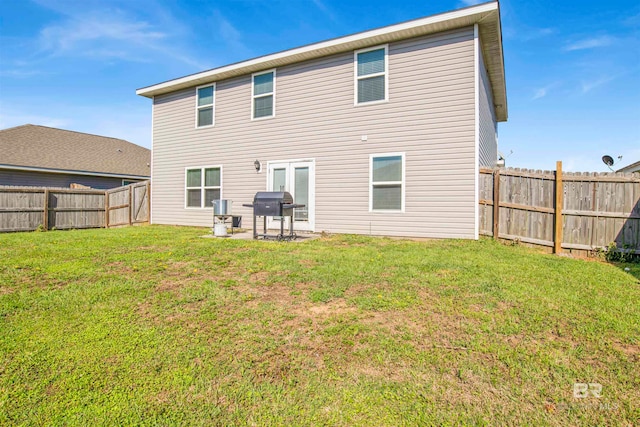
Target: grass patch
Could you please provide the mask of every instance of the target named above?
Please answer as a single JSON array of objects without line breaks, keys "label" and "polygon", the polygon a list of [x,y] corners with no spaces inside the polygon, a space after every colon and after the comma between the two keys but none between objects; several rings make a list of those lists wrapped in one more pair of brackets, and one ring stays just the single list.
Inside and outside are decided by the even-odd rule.
[{"label": "grass patch", "polygon": [[[204,229],[154,226],[113,229],[0,235],[0,425],[392,425],[577,425],[632,424],[640,418],[640,374],[640,270],[637,264],[604,264],[545,255],[523,247],[509,247],[490,240],[417,242],[356,236],[336,236],[300,243],[278,243],[200,238]],[[602,397],[574,398],[574,383],[601,383]]]}]

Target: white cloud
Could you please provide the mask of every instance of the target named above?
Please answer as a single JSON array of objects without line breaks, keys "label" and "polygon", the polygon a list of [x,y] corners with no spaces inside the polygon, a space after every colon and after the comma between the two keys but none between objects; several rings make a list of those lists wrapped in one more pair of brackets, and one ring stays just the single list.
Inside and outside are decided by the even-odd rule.
[{"label": "white cloud", "polygon": [[335,16],[322,0],[312,0],[315,6],[327,16],[331,21],[336,22],[336,20]]},{"label": "white cloud", "polygon": [[557,29],[549,27],[529,27],[521,24],[517,27],[510,27],[504,23],[502,30],[503,38],[528,42],[550,36],[557,33]]},{"label": "white cloud", "polygon": [[598,87],[614,80],[618,76],[605,76],[594,80],[586,81],[582,80],[581,85],[582,93],[585,94]]},{"label": "white cloud", "polygon": [[637,27],[640,25],[640,13],[636,13],[638,14],[628,16],[622,20],[622,24],[626,26]]},{"label": "white cloud", "polygon": [[532,99],[533,100],[539,99],[545,97],[547,94],[548,88],[546,87],[541,88],[537,89]]},{"label": "white cloud", "polygon": [[70,19],[58,25],[46,27],[40,32],[40,40],[44,49],[60,54],[82,49],[85,42],[98,43],[102,45],[107,45],[113,42],[124,42],[136,45],[150,45],[167,37],[164,33],[153,29],[148,22],[131,20],[119,12],[110,16],[84,16]]},{"label": "white cloud", "polygon": [[65,9],[63,20],[42,29],[37,40],[38,52],[33,56],[41,60],[43,55],[51,57],[82,57],[103,60],[117,59],[134,62],[152,62],[159,53],[165,61],[167,59],[182,62],[198,70],[209,68],[207,65],[191,57],[180,44],[181,40],[177,36],[181,29],[179,25],[170,25],[171,21],[153,24],[147,20],[136,18],[120,10],[105,9],[81,10]]},{"label": "white cloud", "polygon": [[8,69],[0,70],[0,76],[16,78],[22,79],[23,78],[30,78],[35,76],[39,76],[47,74],[47,73],[41,70],[27,69],[22,69],[16,68],[14,69]]},{"label": "white cloud", "polygon": [[558,82],[554,82],[548,85],[535,89],[534,94],[531,99],[532,100],[536,100],[544,97],[548,95],[552,89],[562,84]]},{"label": "white cloud", "polygon": [[599,36],[601,37],[596,37],[579,40],[572,43],[566,45],[564,48],[565,51],[570,51],[590,49],[594,48],[603,47],[611,45],[614,41],[613,37],[607,36]]},{"label": "white cloud", "polygon": [[227,20],[221,16],[219,18],[219,30],[221,35],[225,41],[236,43],[240,40],[241,36],[240,32]]},{"label": "white cloud", "polygon": [[320,0],[312,0],[313,2],[321,11],[326,12],[327,10],[327,8],[325,4]]},{"label": "white cloud", "polygon": [[536,90],[531,99],[533,101],[535,101],[537,99],[544,98],[549,90],[549,86],[545,87],[542,87]]},{"label": "white cloud", "polygon": [[533,28],[520,32],[520,38],[524,41],[529,41],[534,40],[552,35],[557,31],[552,28]]},{"label": "white cloud", "polygon": [[242,33],[226,18],[219,11],[215,11],[214,16],[219,34],[230,49],[236,52],[240,52],[244,55],[248,54],[249,50],[243,42],[242,39]]}]

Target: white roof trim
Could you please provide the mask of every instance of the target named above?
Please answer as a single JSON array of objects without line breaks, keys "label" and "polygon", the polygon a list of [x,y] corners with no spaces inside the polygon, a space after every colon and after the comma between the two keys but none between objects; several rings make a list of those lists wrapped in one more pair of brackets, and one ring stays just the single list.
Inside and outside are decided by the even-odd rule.
[{"label": "white roof trim", "polygon": [[489,22],[487,18],[492,17],[491,23],[497,27],[498,40],[486,41],[481,37],[481,43],[492,43],[493,51],[497,48],[500,53],[498,61],[502,70],[489,70],[490,74],[499,73],[490,80],[500,84],[494,91],[503,92],[504,96],[493,97],[498,102],[504,100],[501,106],[505,113],[503,119],[506,120],[506,90],[504,82],[504,74],[498,1],[491,2],[426,17],[308,45],[232,64],[190,75],[138,89],[135,94],[151,98],[153,96],[251,73],[342,52],[409,38],[473,25],[477,23],[481,25]]},{"label": "white roof trim", "polygon": [[624,173],[631,172],[636,169],[640,170],[640,161],[639,161],[637,162],[636,162],[621,168],[616,171],[617,172],[626,172]]},{"label": "white roof trim", "polygon": [[151,176],[144,176],[125,174],[109,173],[85,171],[67,170],[35,167],[10,165],[0,164],[0,169],[14,170],[27,171],[51,173],[66,174],[89,176],[111,177],[115,178],[134,179],[149,179]]}]

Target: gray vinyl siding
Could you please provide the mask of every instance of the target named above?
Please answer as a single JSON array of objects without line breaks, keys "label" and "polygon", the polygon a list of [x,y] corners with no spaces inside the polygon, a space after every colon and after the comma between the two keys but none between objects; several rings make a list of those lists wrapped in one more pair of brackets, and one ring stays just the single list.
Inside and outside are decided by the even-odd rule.
[{"label": "gray vinyl siding", "polygon": [[13,186],[58,187],[69,187],[72,183],[84,185],[97,189],[108,189],[118,187],[122,185],[122,178],[99,177],[97,176],[50,173],[30,171],[23,171],[4,169],[0,169],[0,185]]},{"label": "gray vinyl siding", "polygon": [[[234,201],[233,212],[243,216],[243,227],[251,227],[252,211],[241,203],[251,203],[256,191],[265,190],[267,185],[266,163],[281,160],[315,159],[316,214],[315,231],[401,236],[474,238],[475,192],[475,92],[473,27],[389,44],[389,101],[384,103],[354,106],[354,52],[350,51],[277,69],[275,118],[251,121],[251,75],[216,82],[215,128],[195,129],[195,88],[155,97],[153,125],[152,223],[212,226],[211,209],[185,208],[185,167],[223,165],[222,195]],[[405,152],[405,211],[401,213],[369,213],[369,155]],[[263,162],[263,172],[257,174],[252,163],[257,159]]]},{"label": "gray vinyl siding", "polygon": [[479,89],[479,162],[480,166],[492,168],[496,166],[497,156],[497,125],[491,88],[484,62],[481,49],[479,49],[479,68],[480,72]]}]

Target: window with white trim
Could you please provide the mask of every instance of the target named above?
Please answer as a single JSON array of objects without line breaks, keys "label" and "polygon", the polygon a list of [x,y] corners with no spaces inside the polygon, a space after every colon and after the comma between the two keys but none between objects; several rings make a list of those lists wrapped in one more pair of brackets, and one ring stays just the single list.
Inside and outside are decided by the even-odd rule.
[{"label": "window with white trim", "polygon": [[252,75],[252,119],[271,117],[275,116],[275,69],[267,72]]},{"label": "window with white trim", "polygon": [[385,101],[387,100],[388,72],[387,61],[388,53],[388,46],[383,46],[355,51],[355,105],[367,103]]},{"label": "window with white trim", "polygon": [[214,108],[215,84],[197,87],[196,106],[196,127],[206,127],[214,125]]},{"label": "window with white trim", "polygon": [[212,201],[220,199],[222,195],[221,190],[221,166],[214,167],[187,168],[185,174],[185,205],[189,208],[201,208],[212,207]]},{"label": "window with white trim", "polygon": [[371,155],[370,160],[370,211],[404,211],[404,154],[399,154],[389,154]]}]

